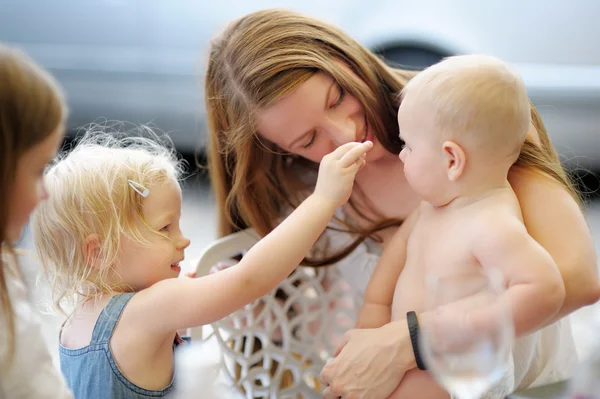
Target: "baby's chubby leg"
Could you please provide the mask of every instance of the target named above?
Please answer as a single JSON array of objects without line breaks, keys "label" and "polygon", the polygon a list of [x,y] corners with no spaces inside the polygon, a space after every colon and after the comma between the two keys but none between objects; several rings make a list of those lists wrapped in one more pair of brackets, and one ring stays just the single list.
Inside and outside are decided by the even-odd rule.
[{"label": "baby's chubby leg", "polygon": [[407,372],[401,382],[388,398],[389,399],[410,399],[414,398],[425,399],[450,399],[450,395],[439,385],[427,371],[423,371],[416,369],[414,369]]},{"label": "baby's chubby leg", "polygon": [[[399,385],[387,399],[410,399],[414,398],[425,399],[451,399],[450,394],[436,382],[434,378],[427,371],[423,371],[414,369],[407,372]],[[486,399],[500,399],[515,391],[514,361],[512,352],[511,352],[504,377],[482,397]]]}]

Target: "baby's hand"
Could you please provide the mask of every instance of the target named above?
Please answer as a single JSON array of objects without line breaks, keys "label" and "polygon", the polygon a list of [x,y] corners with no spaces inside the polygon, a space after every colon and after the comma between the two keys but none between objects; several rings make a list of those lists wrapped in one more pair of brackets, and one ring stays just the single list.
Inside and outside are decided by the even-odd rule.
[{"label": "baby's hand", "polygon": [[366,153],[373,147],[372,142],[368,141],[363,143],[352,142],[342,145],[322,159],[319,169],[318,179],[314,193],[326,201],[331,201],[336,207],[345,203],[349,199],[356,174],[365,164]]}]

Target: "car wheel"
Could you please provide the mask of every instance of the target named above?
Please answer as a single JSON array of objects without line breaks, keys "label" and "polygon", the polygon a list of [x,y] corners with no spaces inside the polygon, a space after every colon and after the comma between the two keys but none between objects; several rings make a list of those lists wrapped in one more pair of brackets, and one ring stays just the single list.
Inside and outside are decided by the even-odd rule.
[{"label": "car wheel", "polygon": [[400,46],[394,46],[376,50],[376,53],[380,55],[388,64],[411,70],[421,70],[440,61],[445,57],[451,55],[437,50],[422,48],[424,47]]}]

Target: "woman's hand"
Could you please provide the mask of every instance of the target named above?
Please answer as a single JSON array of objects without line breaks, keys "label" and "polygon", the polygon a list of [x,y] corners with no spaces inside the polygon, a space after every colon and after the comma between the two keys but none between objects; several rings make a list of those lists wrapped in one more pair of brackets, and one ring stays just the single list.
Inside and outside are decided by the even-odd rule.
[{"label": "woman's hand", "polygon": [[327,387],[323,393],[323,399],[338,398],[354,398],[385,399],[396,389],[406,372],[416,366],[406,320],[402,319],[376,329],[357,329],[351,330],[346,333],[342,342],[336,351],[335,358],[326,364],[321,373],[321,379]]}]

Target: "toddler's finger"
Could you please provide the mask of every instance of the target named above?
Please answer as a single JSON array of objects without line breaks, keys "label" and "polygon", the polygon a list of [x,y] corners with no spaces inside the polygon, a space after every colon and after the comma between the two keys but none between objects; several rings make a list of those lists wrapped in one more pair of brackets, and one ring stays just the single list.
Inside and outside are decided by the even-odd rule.
[{"label": "toddler's finger", "polygon": [[364,160],[361,160],[360,165],[358,169],[360,171],[366,164],[366,160],[362,159]]},{"label": "toddler's finger", "polygon": [[348,142],[348,143],[341,145],[334,150],[330,155],[331,156],[335,159],[340,159],[351,150],[354,148],[358,147],[362,144],[361,143],[355,142]]},{"label": "toddler's finger", "polygon": [[345,153],[340,160],[342,167],[347,167],[351,165],[357,161],[362,155],[366,155],[366,152],[370,150],[373,146],[372,142],[368,141],[352,148]]}]

